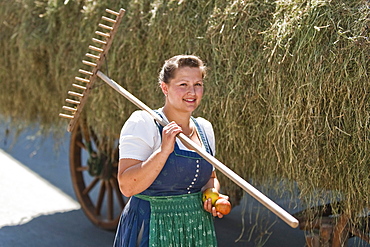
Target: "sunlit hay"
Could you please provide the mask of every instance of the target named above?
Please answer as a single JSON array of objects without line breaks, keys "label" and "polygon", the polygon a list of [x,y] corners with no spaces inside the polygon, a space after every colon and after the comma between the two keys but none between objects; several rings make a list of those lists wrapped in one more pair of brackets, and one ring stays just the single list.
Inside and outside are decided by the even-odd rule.
[{"label": "sunlit hay", "polygon": [[[44,128],[64,132],[67,122],[57,116],[80,68],[94,32],[105,8],[117,10],[122,7],[127,11],[107,58],[107,65],[101,70],[153,108],[160,107],[165,100],[157,85],[157,75],[164,60],[175,54],[195,54],[204,59],[209,69],[205,84],[205,94],[201,107],[195,112],[195,116],[203,116],[213,123],[217,140],[217,158],[247,180],[258,186],[262,185],[280,196],[299,197],[303,209],[338,201],[333,210],[347,214],[353,224],[363,224],[358,216],[370,205],[369,146],[370,113],[369,78],[369,4],[367,0],[345,1],[306,1],[302,0],[278,1],[200,1],[133,1],[45,1],[19,0],[0,3],[0,44],[5,49],[0,49],[0,82],[4,93],[0,94],[0,114],[25,123],[40,122]],[[84,113],[97,134],[109,138],[116,138],[124,121],[137,108],[99,80],[90,94]],[[224,192],[230,195],[236,205],[244,193],[237,186],[219,172]],[[299,193],[284,194],[287,191],[295,192],[298,186]],[[316,210],[311,210],[311,217],[318,214]],[[275,186],[283,182],[285,187]]]},{"label": "sunlit hay", "polygon": [[[369,197],[365,195],[369,188],[369,160],[368,149],[369,119],[369,96],[368,92],[369,84],[368,76],[369,62],[365,57],[369,57],[368,22],[358,23],[369,18],[369,9],[366,2],[360,1],[356,4],[344,2],[334,4],[321,1],[316,5],[303,4],[299,7],[292,3],[289,7],[295,11],[289,13],[283,4],[277,8],[275,27],[265,33],[269,40],[269,49],[266,49],[274,83],[269,85],[271,89],[268,93],[271,112],[277,122],[272,127],[270,143],[278,148],[275,156],[284,162],[271,163],[279,174],[298,182],[302,200],[312,206],[338,200],[338,193],[342,201],[340,205],[342,211],[353,219],[369,205]],[[315,196],[317,191],[321,191],[321,197]],[[292,30],[292,23],[297,28]]]}]

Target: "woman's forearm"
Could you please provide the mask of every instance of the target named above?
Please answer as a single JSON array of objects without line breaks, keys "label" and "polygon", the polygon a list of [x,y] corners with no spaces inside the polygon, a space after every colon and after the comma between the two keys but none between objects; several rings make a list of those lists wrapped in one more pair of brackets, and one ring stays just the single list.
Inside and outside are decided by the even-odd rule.
[{"label": "woman's forearm", "polygon": [[213,171],[211,177],[208,182],[207,182],[205,186],[203,186],[202,191],[203,191],[208,188],[215,188],[218,192],[220,189],[220,184],[218,179],[217,179],[215,171]]},{"label": "woman's forearm", "polygon": [[152,184],[159,174],[168,158],[169,155],[159,149],[153,153],[147,160],[142,162],[138,160],[128,159],[122,159],[119,161],[118,178],[119,186],[121,191],[125,196],[129,197],[136,194],[140,193],[146,189]]}]

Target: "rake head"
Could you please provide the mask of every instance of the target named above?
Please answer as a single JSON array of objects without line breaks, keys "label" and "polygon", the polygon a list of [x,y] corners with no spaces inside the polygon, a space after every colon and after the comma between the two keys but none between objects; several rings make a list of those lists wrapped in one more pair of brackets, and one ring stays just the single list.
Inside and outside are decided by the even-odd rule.
[{"label": "rake head", "polygon": [[69,113],[68,114],[60,113],[59,116],[70,120],[67,130],[71,132],[77,123],[88,96],[97,78],[97,73],[105,62],[105,58],[112,44],[113,39],[126,10],[122,9],[118,12],[108,9],[105,11],[113,17],[102,16],[102,23],[99,23],[98,28],[99,30],[94,33],[99,37],[91,39],[95,44],[89,46],[90,53],[86,53],[87,60],[83,60],[82,63],[90,69],[79,69],[80,76],[75,77],[76,82],[72,84],[74,91],[68,91],[69,98],[65,99],[68,104],[61,108]]}]

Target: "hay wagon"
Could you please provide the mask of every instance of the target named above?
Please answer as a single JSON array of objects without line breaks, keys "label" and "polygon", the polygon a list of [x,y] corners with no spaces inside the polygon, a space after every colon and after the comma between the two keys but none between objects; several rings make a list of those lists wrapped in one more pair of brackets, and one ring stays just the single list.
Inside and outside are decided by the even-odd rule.
[{"label": "hay wagon", "polygon": [[[269,187],[273,191],[281,178],[297,183],[305,210],[295,215],[300,221],[302,230],[314,233],[307,235],[312,246],[332,246],[333,235],[346,238],[354,234],[369,242],[368,216],[356,217],[370,204],[369,147],[370,120],[369,109],[369,14],[370,9],[368,0],[344,1],[237,1],[210,0],[203,1],[127,1],[124,30],[112,46],[109,72],[131,92],[146,100],[150,106],[157,107],[162,103],[154,78],[162,60],[179,53],[194,53],[204,59],[211,70],[207,82],[207,94],[198,113],[213,123],[217,140],[217,156],[239,175]],[[109,11],[91,45],[92,21],[107,6],[120,4],[119,1],[29,1],[22,0],[0,2],[1,35],[0,77],[5,94],[0,94],[1,114],[24,123],[41,123],[45,128],[57,126],[61,121],[56,115],[65,100],[66,82],[82,65],[75,57],[84,56],[89,41],[89,51],[70,93],[62,114],[71,121],[70,162],[73,185],[82,209],[93,223],[105,229],[115,229],[120,213],[128,199],[121,195],[116,180],[118,152],[117,145],[119,130],[126,117],[136,108],[120,101],[121,97],[95,83],[97,68],[106,64],[106,53],[121,12]],[[220,175],[225,192],[237,201],[243,193],[231,182]],[[342,205],[332,204],[322,207],[329,200],[336,201],[340,192]],[[86,102],[86,97],[93,88],[90,99],[83,113],[79,110]],[[330,193],[324,199],[318,195],[317,190]],[[286,191],[276,191],[283,196]]]},{"label": "hay wagon", "polygon": [[[83,92],[68,92],[72,99],[65,100],[73,106],[62,107],[71,114],[60,114],[60,116],[71,119],[68,130],[72,132],[70,146],[70,166],[74,188],[79,201],[88,218],[96,225],[106,229],[115,229],[119,220],[119,216],[128,199],[121,194],[117,183],[117,167],[118,155],[117,140],[98,137],[92,128],[83,117],[82,108],[95,80],[99,77],[99,73],[118,27],[124,13],[123,8],[118,12],[107,10],[108,14],[113,14],[117,19],[102,16],[103,20],[113,23],[113,27],[103,24],[99,24],[100,28],[108,30],[108,34],[97,30],[95,34],[103,36],[103,40],[93,38],[94,42],[100,44],[101,48],[89,45],[89,49],[98,54],[87,53],[86,55],[91,61],[82,60],[84,64],[92,67],[92,72],[80,69],[79,72],[85,76],[75,78],[79,84],[73,84],[74,88]],[[360,222],[365,223],[360,225],[351,224],[347,215],[341,211],[336,216],[331,204],[327,205],[308,209],[295,214],[300,222],[299,226],[302,230],[312,232],[306,236],[307,246],[318,247],[337,247],[344,246],[350,237],[356,236],[370,243],[368,228],[369,216],[365,215]],[[82,87],[81,83],[87,85]],[[338,208],[337,204],[334,208]]]}]

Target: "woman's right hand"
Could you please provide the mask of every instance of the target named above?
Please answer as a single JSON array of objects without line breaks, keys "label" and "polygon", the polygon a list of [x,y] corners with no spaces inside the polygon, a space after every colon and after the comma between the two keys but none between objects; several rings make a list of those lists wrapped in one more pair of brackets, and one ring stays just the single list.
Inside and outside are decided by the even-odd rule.
[{"label": "woman's right hand", "polygon": [[173,121],[171,122],[163,128],[162,137],[161,151],[168,154],[168,155],[172,153],[173,152],[176,139],[176,135],[182,132],[182,128]]},{"label": "woman's right hand", "polygon": [[[204,202],[203,206],[206,211],[212,214],[213,217],[223,218],[224,215],[216,210],[216,207],[212,205],[212,202],[211,197]],[[219,194],[219,198],[223,198],[224,199],[229,200],[229,196],[221,194]]]}]

